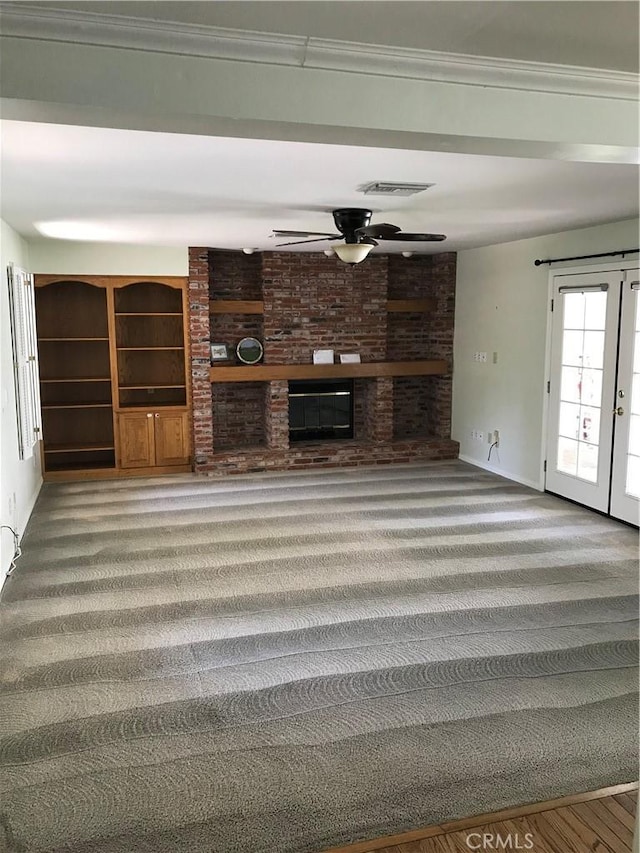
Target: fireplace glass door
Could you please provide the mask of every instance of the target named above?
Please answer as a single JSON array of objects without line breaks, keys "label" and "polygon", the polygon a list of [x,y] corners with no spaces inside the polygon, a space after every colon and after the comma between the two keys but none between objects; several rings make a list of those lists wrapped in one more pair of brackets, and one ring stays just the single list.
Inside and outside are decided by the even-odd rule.
[{"label": "fireplace glass door", "polygon": [[308,381],[290,381],[289,386],[289,419],[290,441],[309,441],[346,439],[353,438],[353,380],[310,380]]}]

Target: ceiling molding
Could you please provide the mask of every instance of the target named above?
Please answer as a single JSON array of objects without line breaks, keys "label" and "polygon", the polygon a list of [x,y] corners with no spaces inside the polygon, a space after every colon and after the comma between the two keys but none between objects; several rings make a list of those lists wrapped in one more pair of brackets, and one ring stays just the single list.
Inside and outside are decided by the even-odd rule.
[{"label": "ceiling molding", "polygon": [[167,22],[112,15],[43,8],[31,3],[2,3],[2,36],[59,41],[227,60],[283,65],[376,76],[404,78],[447,83],[637,101],[640,75],[612,70],[588,68],[385,46]]}]

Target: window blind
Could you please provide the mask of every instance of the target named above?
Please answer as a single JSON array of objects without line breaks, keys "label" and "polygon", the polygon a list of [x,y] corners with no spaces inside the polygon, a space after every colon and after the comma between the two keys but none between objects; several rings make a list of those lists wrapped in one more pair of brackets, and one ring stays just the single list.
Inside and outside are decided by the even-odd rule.
[{"label": "window blind", "polygon": [[31,458],[40,438],[41,432],[39,385],[34,287],[33,276],[22,269],[10,264],[7,269],[9,293],[17,424],[19,454],[21,459]]}]

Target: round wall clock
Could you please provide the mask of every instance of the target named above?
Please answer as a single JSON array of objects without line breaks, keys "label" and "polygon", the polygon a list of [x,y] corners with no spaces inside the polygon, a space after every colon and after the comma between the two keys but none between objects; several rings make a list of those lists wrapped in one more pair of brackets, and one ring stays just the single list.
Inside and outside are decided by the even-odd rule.
[{"label": "round wall clock", "polygon": [[251,365],[259,362],[263,356],[263,347],[260,341],[252,337],[244,337],[238,344],[236,348],[236,353],[239,360],[245,364]]}]

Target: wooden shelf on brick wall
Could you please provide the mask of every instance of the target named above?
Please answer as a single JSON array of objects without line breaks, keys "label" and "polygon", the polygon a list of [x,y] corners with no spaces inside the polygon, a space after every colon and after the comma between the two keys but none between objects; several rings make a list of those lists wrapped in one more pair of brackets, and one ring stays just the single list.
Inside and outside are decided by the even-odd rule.
[{"label": "wooden shelf on brick wall", "polygon": [[449,373],[449,363],[444,360],[422,360],[420,361],[352,363],[348,364],[331,364],[315,365],[311,364],[281,365],[262,364],[250,366],[218,366],[209,368],[211,382],[229,383],[238,382],[256,382],[278,380],[339,378],[443,375]]},{"label": "wooden shelf on brick wall", "polygon": [[230,300],[210,300],[210,314],[264,314],[264,306],[262,301]]},{"label": "wooden shelf on brick wall", "polygon": [[[254,300],[210,300],[210,314],[231,314],[260,315],[264,313],[264,305],[262,301]],[[401,299],[387,300],[387,311],[391,313],[422,313],[434,311],[437,307],[437,300],[433,298],[424,298],[420,299]]]},{"label": "wooden shelf on brick wall", "polygon": [[394,313],[423,313],[437,310],[437,300],[434,298],[423,298],[421,299],[396,299],[387,301],[387,312]]}]

